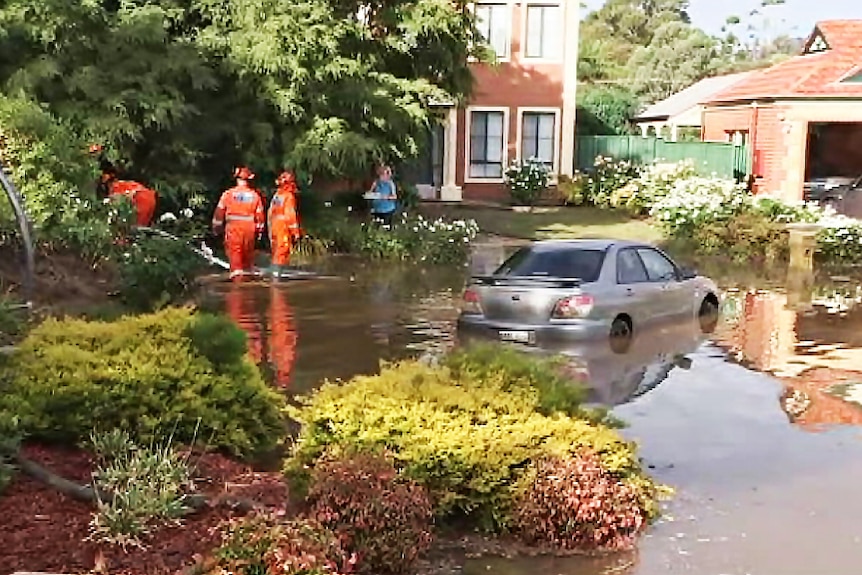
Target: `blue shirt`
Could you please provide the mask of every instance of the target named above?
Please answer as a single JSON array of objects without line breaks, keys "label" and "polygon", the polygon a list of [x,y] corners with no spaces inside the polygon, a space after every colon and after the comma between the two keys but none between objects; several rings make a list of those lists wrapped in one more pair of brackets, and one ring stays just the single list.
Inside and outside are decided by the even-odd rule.
[{"label": "blue shirt", "polygon": [[[378,214],[386,214],[395,211],[397,206],[395,199],[376,199],[372,201],[372,212]],[[374,192],[383,196],[395,196],[396,194],[394,183],[390,180],[389,181],[377,180],[375,184]]]}]

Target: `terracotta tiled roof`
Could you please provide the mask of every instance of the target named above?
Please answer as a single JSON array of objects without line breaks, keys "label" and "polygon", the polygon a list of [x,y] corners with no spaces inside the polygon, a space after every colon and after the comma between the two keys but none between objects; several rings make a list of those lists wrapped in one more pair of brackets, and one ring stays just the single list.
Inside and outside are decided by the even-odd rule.
[{"label": "terracotta tiled roof", "polygon": [[[808,97],[833,97],[862,98],[862,82],[840,82],[845,78],[862,71],[862,20],[836,20],[819,22],[806,43],[804,53],[770,67],[753,73],[749,77],[712,97],[707,103],[746,101],[761,99]],[[821,37],[829,48],[823,51],[809,53],[809,49],[816,45]]]}]

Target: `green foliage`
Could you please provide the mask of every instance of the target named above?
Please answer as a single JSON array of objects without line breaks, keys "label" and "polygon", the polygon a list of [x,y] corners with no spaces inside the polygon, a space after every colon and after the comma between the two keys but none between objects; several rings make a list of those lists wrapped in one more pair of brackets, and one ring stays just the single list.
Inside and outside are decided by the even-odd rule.
[{"label": "green foliage", "polygon": [[566,175],[560,175],[556,187],[558,196],[565,205],[576,206],[584,205],[586,198],[587,175],[578,173],[571,177]]},{"label": "green foliage", "polygon": [[782,224],[775,222],[764,215],[755,212],[745,211],[727,219],[712,221],[698,227],[691,238],[699,253],[707,255],[721,255],[739,263],[753,262],[755,259],[771,261],[786,257],[788,249],[787,233]]},{"label": "green foliage", "polygon": [[247,351],[247,333],[241,329],[228,316],[205,313],[199,313],[194,315],[186,330],[186,334],[195,350],[206,359],[218,370],[223,371],[228,369],[233,365],[241,364]]},{"label": "green foliage", "polygon": [[[174,436],[178,441],[191,442],[198,434],[211,444],[238,454],[252,454],[274,448],[282,431],[282,397],[266,385],[250,358],[244,356],[237,361],[213,363],[204,355],[214,350],[194,341],[195,335],[204,332],[189,309],[167,309],[155,314],[125,317],[115,322],[94,322],[72,319],[49,319],[30,333],[7,363],[0,368],[0,412],[14,413],[20,417],[22,431],[38,439],[72,443],[88,436],[94,426],[99,430],[126,429],[135,441],[146,444],[167,430],[175,429]],[[235,336],[226,336],[225,341],[233,341]]]},{"label": "green foliage", "polygon": [[381,573],[401,573],[411,570],[417,560],[429,547],[432,541],[431,529],[433,514],[431,503],[425,490],[414,482],[400,477],[390,458],[380,454],[350,452],[342,454],[328,454],[316,462],[311,479],[311,488],[306,501],[310,517],[335,533],[347,552],[358,557],[358,572],[371,575]]},{"label": "green foliage", "polygon": [[601,85],[599,86],[586,86],[578,91],[577,129],[579,134],[586,135],[623,135],[631,133],[631,120],[639,112],[640,102],[636,94],[626,87]]},{"label": "green foliage", "polygon": [[[22,94],[43,106],[79,135],[105,144],[109,156],[171,198],[223,188],[232,166],[240,162],[252,163],[260,173],[273,173],[286,164],[319,175],[343,176],[366,171],[375,159],[397,160],[412,157],[433,116],[429,101],[466,98],[472,86],[467,57],[485,52],[473,46],[474,18],[464,2],[440,2],[436,0],[388,1],[370,6],[360,1],[300,1],[258,0],[70,3],[49,0],[36,6],[27,0],[8,0],[0,9],[0,84],[4,93]],[[75,163],[76,168],[89,165],[83,159]]]},{"label": "green foliage", "polygon": [[19,417],[10,411],[0,411],[0,496],[14,478],[16,469],[13,460],[20,447],[21,439],[21,432],[19,426]]},{"label": "green foliage", "polygon": [[596,452],[611,474],[637,487],[643,508],[654,512],[654,486],[643,474],[632,445],[622,440],[616,432],[563,414],[541,415],[541,393],[524,385],[515,385],[504,371],[477,373],[464,369],[458,378],[446,367],[431,367],[414,361],[384,367],[380,375],[357,377],[343,385],[327,383],[311,395],[300,399],[300,406],[290,412],[303,426],[285,470],[297,495],[307,486],[309,469],[328,449],[341,447],[354,450],[389,449],[403,474],[429,489],[438,517],[464,516],[487,529],[502,530],[510,527],[513,490],[530,463],[547,456],[565,457],[586,448]]},{"label": "green foliage", "polygon": [[224,526],[222,543],[215,553],[215,557],[200,569],[201,575],[340,575],[354,572],[355,557],[347,558],[337,537],[331,532],[315,522],[302,519],[287,519],[284,515],[257,513],[247,517],[231,521]]},{"label": "green foliage", "polygon": [[593,170],[587,174],[577,176],[583,178],[583,196],[585,204],[603,208],[611,207],[614,192],[624,187],[630,182],[638,177],[641,169],[636,165],[626,160],[616,160],[610,157],[599,156],[595,159]]},{"label": "green foliage", "polygon": [[845,224],[826,227],[818,235],[818,258],[830,263],[859,263],[862,259],[862,224],[854,222],[849,222]]},{"label": "green foliage", "polygon": [[675,163],[657,163],[647,166],[641,170],[638,176],[613,192],[611,196],[611,205],[615,207],[623,207],[637,215],[645,215],[660,200],[667,197],[679,183],[698,176],[697,172],[693,161],[683,161]]},{"label": "green foliage", "polygon": [[509,166],[505,173],[506,184],[512,200],[516,205],[527,206],[534,206],[547,190],[550,176],[548,167],[539,160],[532,158],[524,161],[516,161]]},{"label": "green foliage", "polygon": [[186,458],[176,453],[170,441],[145,447],[137,446],[128,434],[117,429],[105,436],[93,435],[91,441],[97,456],[102,462],[92,477],[98,489],[108,494],[108,500],[100,499],[91,522],[91,539],[123,547],[134,546],[143,547],[142,538],[157,527],[177,522],[188,510],[186,503],[186,494],[191,488],[192,473]]},{"label": "green foliage", "polygon": [[478,227],[473,220],[457,220],[449,221],[442,219],[432,220],[403,213],[400,219],[396,217],[390,229],[352,217],[349,211],[331,207],[325,209],[322,215],[306,225],[309,234],[323,245],[329,252],[359,254],[373,259],[410,261],[431,264],[462,264],[468,260],[470,246],[478,232]]},{"label": "green foliage", "polygon": [[125,303],[133,309],[144,311],[154,310],[169,304],[179,302],[193,290],[195,277],[205,269],[205,261],[183,242],[155,236],[138,235],[125,249],[120,257],[118,266],[120,285],[120,293]]}]

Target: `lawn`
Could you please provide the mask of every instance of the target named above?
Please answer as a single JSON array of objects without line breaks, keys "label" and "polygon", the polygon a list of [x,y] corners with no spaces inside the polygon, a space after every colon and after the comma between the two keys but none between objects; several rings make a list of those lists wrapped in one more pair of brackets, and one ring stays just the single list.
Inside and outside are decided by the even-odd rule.
[{"label": "lawn", "polygon": [[472,218],[478,222],[481,232],[485,233],[530,240],[548,239],[601,238],[626,239],[655,243],[659,243],[664,239],[660,230],[645,220],[632,218],[623,211],[607,210],[590,207],[542,207],[533,212],[516,212],[506,208],[464,205],[446,205],[424,204],[421,209],[424,214],[435,217],[443,215],[454,218]]}]

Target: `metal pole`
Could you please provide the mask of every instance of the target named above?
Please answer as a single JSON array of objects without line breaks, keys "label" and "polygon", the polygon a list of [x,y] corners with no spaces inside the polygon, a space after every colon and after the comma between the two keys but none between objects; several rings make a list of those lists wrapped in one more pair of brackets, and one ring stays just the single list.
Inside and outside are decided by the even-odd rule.
[{"label": "metal pole", "polygon": [[25,300],[28,304],[32,301],[35,272],[35,252],[32,240],[32,232],[30,222],[25,210],[23,199],[18,191],[5,172],[5,167],[0,162],[0,180],[14,210],[24,248],[25,264],[25,272],[23,284],[23,289]]}]

